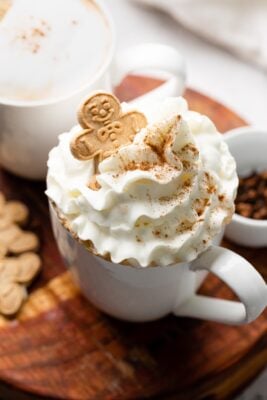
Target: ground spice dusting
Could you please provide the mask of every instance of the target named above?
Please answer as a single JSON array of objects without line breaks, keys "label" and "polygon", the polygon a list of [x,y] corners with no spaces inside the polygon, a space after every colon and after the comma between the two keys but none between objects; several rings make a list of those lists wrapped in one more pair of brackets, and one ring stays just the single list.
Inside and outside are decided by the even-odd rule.
[{"label": "ground spice dusting", "polygon": [[194,143],[189,143],[187,144],[181,149],[179,153],[187,153],[191,152],[195,157],[200,154],[199,153],[198,149],[192,144]]},{"label": "ground spice dusting", "polygon": [[[146,145],[156,154],[157,158],[156,162],[145,161],[125,160],[119,153],[119,157],[121,165],[121,171],[112,175],[114,179],[118,178],[122,174],[131,171],[139,170],[144,171],[150,171],[154,169],[154,174],[157,179],[160,180],[168,176],[168,174],[174,174],[177,170],[181,171],[181,165],[169,165],[168,160],[166,160],[165,155],[166,146],[171,146],[175,135],[171,134],[171,132],[175,124],[179,122],[181,117],[179,115],[173,124],[170,125],[167,130],[159,134],[161,132],[159,127],[149,129],[146,136],[143,140]],[[195,155],[199,153],[193,143],[189,143],[183,147],[180,155],[182,159],[182,152],[191,153]],[[191,165],[191,162],[184,160],[181,163],[184,169],[190,169]],[[183,184],[182,190],[187,189],[191,186],[191,180],[187,180]],[[160,198],[161,202],[171,201],[173,198]],[[173,199],[178,196],[176,194]]]},{"label": "ground spice dusting", "polygon": [[191,165],[191,163],[190,162],[186,160],[182,160],[182,164],[184,169],[186,170],[190,169]]},{"label": "ground spice dusting", "polygon": [[184,233],[184,232],[192,230],[192,229],[194,225],[195,224],[187,220],[185,220],[181,222],[176,229],[176,232],[179,233]]},{"label": "ground spice dusting", "polygon": [[45,32],[42,30],[38,28],[34,28],[32,31],[32,36],[41,36],[41,37],[45,36]]},{"label": "ground spice dusting", "polygon": [[213,179],[211,175],[207,172],[204,173],[206,180],[207,188],[207,192],[210,194],[216,193],[217,189],[217,185],[215,184]]},{"label": "ground spice dusting", "polygon": [[191,181],[192,180],[188,179],[184,182],[184,187],[187,188],[191,186]]},{"label": "ground spice dusting", "polygon": [[34,45],[32,49],[32,53],[36,53],[40,50],[40,46],[41,45],[38,44]]},{"label": "ground spice dusting", "polygon": [[200,198],[196,199],[194,203],[194,207],[193,207],[199,217],[204,213],[205,209],[210,203],[209,199],[205,198],[199,199]]},{"label": "ground spice dusting", "polygon": [[158,157],[159,163],[158,161],[158,165],[163,165],[167,162],[166,161],[164,153],[165,147],[163,143],[163,149],[158,148],[157,146],[153,144],[148,142],[149,143],[146,143],[151,149]]},{"label": "ground spice dusting", "polygon": [[166,147],[171,145],[173,141],[173,135],[171,135],[171,132],[174,126],[174,124],[178,124],[181,118],[181,116],[177,116],[175,122],[169,127],[167,131],[164,132],[164,136],[162,133],[160,136],[153,130],[149,131],[144,140],[144,143],[151,148],[152,151],[157,155],[158,159],[158,165],[164,165],[166,162],[165,155],[165,151]]},{"label": "ground spice dusting", "polygon": [[172,199],[172,197],[168,196],[162,196],[159,198],[159,202],[161,203],[170,202]]},{"label": "ground spice dusting", "polygon": [[129,161],[128,163],[123,166],[125,167],[123,167],[125,171],[129,171],[138,170],[147,171],[154,167],[158,165],[159,164],[154,163],[152,164],[147,161],[136,162],[134,161]]},{"label": "ground spice dusting", "polygon": [[[39,22],[36,22],[36,26],[26,31],[21,32],[17,36],[17,40],[19,40],[23,42],[28,50],[34,54],[38,53],[41,48],[41,40],[46,37],[48,33],[51,29],[50,25],[44,20],[40,20]],[[33,17],[30,18],[33,19]]]}]

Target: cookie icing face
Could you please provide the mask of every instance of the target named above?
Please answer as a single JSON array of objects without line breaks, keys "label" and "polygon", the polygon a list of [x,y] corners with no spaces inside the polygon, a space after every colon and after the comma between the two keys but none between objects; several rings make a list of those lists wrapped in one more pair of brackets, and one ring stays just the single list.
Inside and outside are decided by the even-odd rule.
[{"label": "cookie icing face", "polygon": [[100,128],[103,124],[107,124],[112,121],[118,119],[121,111],[120,103],[113,95],[106,93],[99,93],[88,98],[82,106],[80,110],[78,115],[78,119],[80,124],[83,128],[89,127],[96,128]]}]

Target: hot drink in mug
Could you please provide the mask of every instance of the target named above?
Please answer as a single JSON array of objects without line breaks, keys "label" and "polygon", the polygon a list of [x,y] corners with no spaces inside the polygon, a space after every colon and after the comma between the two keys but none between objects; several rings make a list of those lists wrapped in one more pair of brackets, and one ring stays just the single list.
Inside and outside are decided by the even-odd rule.
[{"label": "hot drink in mug", "polygon": [[0,84],[0,163],[12,172],[22,176],[39,179],[45,177],[48,151],[56,144],[58,134],[70,129],[75,122],[76,108],[91,89],[110,89],[128,73],[142,68],[160,71],[171,79],[156,92],[158,96],[165,93],[178,95],[183,91],[185,74],[183,59],[178,52],[169,46],[146,44],[128,50],[114,58],[114,30],[111,17],[100,1],[86,0],[55,0],[51,1],[35,0],[0,0],[0,63],[1,67]]}]

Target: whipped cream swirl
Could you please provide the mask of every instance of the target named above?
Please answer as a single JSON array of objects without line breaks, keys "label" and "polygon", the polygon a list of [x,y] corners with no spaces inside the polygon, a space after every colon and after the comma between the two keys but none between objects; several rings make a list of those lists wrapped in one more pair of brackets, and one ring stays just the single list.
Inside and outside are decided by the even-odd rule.
[{"label": "whipped cream swirl", "polygon": [[[208,118],[198,113],[189,111],[185,100],[181,98],[169,98],[163,102],[148,105],[142,109],[148,120],[148,126],[139,132],[132,143],[120,148],[117,152],[100,163],[97,180],[101,187],[98,191],[89,188],[88,184],[94,172],[93,160],[81,161],[74,158],[70,151],[70,141],[82,129],[78,126],[60,136],[58,146],[51,150],[48,163],[47,194],[57,207],[61,215],[66,218],[72,231],[82,241],[89,244],[94,253],[109,259],[115,263],[126,263],[141,267],[173,264],[192,260],[209,246],[214,238],[230,220],[234,210],[234,200],[238,183],[235,164],[222,137]],[[128,111],[130,106],[123,104],[123,110]]]}]

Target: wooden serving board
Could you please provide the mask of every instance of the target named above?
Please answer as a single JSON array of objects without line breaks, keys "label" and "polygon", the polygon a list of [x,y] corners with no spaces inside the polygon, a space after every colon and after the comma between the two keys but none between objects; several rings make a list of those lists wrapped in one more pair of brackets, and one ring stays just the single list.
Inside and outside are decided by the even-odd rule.
[{"label": "wooden serving board", "polygon": [[[118,321],[101,313],[82,297],[66,271],[59,256],[51,230],[46,199],[43,193],[45,188],[44,183],[35,183],[20,179],[0,171],[0,186],[8,198],[19,198],[28,204],[32,211],[32,218],[29,228],[38,233],[42,242],[41,253],[43,260],[43,270],[31,289],[31,295],[15,321],[0,318],[0,399],[35,399],[40,397],[73,400],[123,400],[151,398],[156,399],[196,400],[205,399],[221,400],[230,399],[248,383],[267,363],[267,312],[249,326],[231,327],[219,324],[170,316],[159,321],[143,324],[135,324]],[[244,121],[228,109],[207,97],[192,90],[187,90],[186,95],[191,109],[205,113],[213,120],[221,131],[244,125]],[[158,85],[160,81],[130,76],[117,91],[120,99],[129,99]],[[242,248],[224,241],[224,245],[243,255],[256,266],[267,279],[267,249],[257,250]],[[208,295],[231,298],[232,294],[215,277],[209,277],[201,291]]]}]

